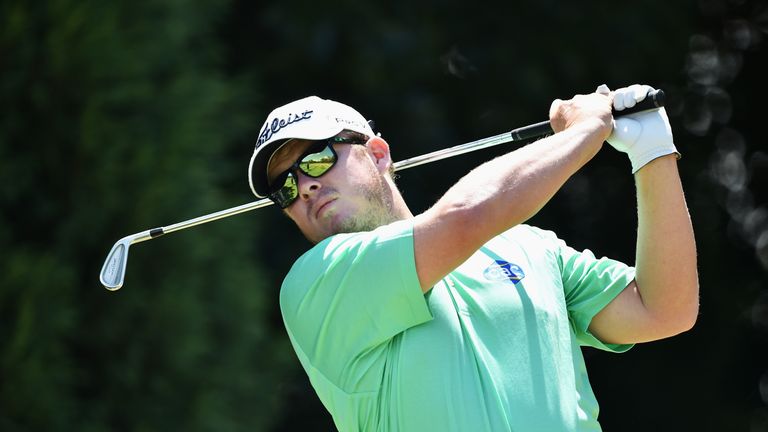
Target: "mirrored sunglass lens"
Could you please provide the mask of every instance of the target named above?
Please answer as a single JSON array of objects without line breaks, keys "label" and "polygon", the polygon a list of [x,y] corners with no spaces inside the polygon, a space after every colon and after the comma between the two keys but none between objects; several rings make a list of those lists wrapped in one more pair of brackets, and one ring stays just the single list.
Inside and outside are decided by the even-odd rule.
[{"label": "mirrored sunglass lens", "polygon": [[298,196],[298,187],[295,176],[291,173],[288,173],[282,186],[270,196],[271,199],[282,208],[288,207]]},{"label": "mirrored sunglass lens", "polygon": [[336,161],[336,156],[330,146],[326,146],[322,151],[305,156],[298,164],[300,170],[307,175],[311,177],[319,177],[331,168]]}]

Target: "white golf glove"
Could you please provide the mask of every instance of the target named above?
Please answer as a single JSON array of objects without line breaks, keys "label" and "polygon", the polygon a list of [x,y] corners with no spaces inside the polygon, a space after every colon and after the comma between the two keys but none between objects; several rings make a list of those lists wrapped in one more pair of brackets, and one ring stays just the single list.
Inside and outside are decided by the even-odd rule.
[{"label": "white golf glove", "polygon": [[[656,158],[674,153],[680,159],[680,154],[674,145],[671,127],[664,107],[658,109],[627,115],[614,119],[613,130],[606,142],[618,150],[628,154],[631,164],[633,174],[645,165]],[[644,99],[649,91],[653,90],[651,86],[637,84],[614,91],[613,106],[615,111],[620,111],[626,108],[630,108]],[[602,85],[597,89],[597,93],[606,94],[610,92],[607,86]]]}]

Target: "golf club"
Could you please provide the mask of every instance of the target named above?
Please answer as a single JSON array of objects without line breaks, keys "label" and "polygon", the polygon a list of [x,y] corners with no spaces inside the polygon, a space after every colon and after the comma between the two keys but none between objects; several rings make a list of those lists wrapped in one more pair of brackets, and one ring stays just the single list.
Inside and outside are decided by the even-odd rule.
[{"label": "golf club", "polygon": [[[264,207],[274,204],[269,198],[234,207],[167,226],[159,227],[126,236],[116,242],[107,256],[100,273],[100,281],[105,288],[112,291],[117,290],[123,286],[125,275],[129,249],[131,245],[156,238],[166,234]],[[537,123],[497,135],[425,154],[394,163],[395,172],[486,148],[506,143],[524,141],[549,135],[554,133],[548,120]],[[614,111],[614,116],[620,116],[658,108],[664,106],[664,91],[656,90],[648,93],[645,99],[634,106],[618,112]]]}]

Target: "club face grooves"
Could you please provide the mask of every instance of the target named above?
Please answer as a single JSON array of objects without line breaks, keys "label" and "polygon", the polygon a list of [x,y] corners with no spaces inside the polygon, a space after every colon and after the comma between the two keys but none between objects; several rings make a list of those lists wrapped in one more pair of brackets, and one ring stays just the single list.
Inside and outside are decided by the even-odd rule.
[{"label": "club face grooves", "polygon": [[123,241],[118,241],[113,247],[106,261],[105,261],[100,274],[100,279],[102,284],[106,289],[114,291],[120,289],[123,284],[127,261],[128,248],[130,243]]}]

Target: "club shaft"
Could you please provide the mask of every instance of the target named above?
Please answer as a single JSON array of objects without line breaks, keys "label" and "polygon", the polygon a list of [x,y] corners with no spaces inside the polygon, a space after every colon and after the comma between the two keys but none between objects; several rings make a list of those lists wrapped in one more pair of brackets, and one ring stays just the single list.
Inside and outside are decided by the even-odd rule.
[{"label": "club shaft", "polygon": [[[146,241],[166,234],[271,205],[272,201],[268,199],[260,200],[163,227],[155,228],[124,237],[116,242],[107,257],[100,273],[100,281],[105,288],[114,291],[119,289],[123,285],[127,263],[129,247],[133,244]],[[398,171],[478,150],[510,142],[529,140],[554,133],[548,121],[544,121],[520,128],[498,135],[459,145],[401,161],[394,164],[394,169]],[[660,107],[664,105],[664,95],[662,91],[655,91],[647,95],[645,99],[632,108],[623,110],[619,113],[614,112],[614,116],[619,116]]]},{"label": "club shaft", "polygon": [[235,207],[227,209],[185,221],[163,227],[150,230],[151,238],[155,238],[161,235],[177,231],[236,215],[271,205],[274,203],[269,199],[262,199],[257,201],[248,203]]},{"label": "club shaft", "polygon": [[[414,157],[394,163],[394,167],[395,171],[399,171],[429,163],[490,147],[514,141],[518,141],[521,139],[515,137],[515,131],[512,131],[475,141],[436,151],[423,155]],[[549,126],[549,122],[545,123]]]}]

